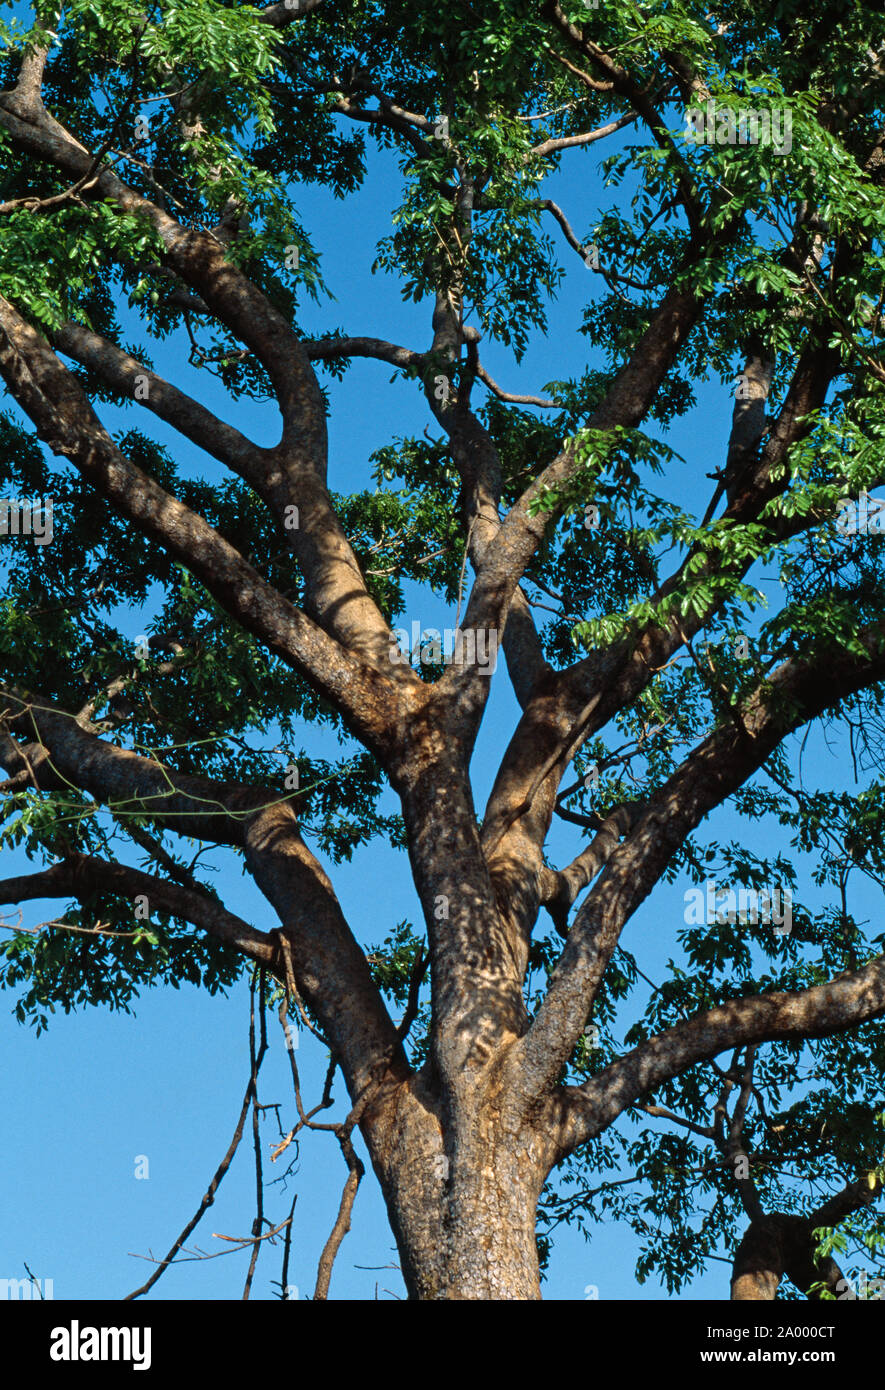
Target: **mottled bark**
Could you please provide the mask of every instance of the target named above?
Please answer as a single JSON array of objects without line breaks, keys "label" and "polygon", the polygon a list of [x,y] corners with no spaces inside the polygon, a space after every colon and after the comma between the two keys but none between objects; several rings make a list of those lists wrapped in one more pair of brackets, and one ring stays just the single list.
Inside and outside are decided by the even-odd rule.
[{"label": "mottled bark", "polygon": [[382,1111],[373,1115],[364,1129],[389,1210],[410,1297],[423,1300],[533,1300],[541,1297],[535,1229],[537,1201],[549,1168],[550,1152],[545,1135],[514,1105],[504,1066],[475,1063],[464,1068],[442,1102],[434,1095],[432,1062],[411,1080],[390,1091]]}]

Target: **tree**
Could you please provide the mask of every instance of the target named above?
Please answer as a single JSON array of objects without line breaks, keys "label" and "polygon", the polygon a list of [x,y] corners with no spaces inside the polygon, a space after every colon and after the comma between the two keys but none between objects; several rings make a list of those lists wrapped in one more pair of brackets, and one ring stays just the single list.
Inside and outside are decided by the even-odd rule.
[{"label": "tree", "polygon": [[[69,903],[55,924],[9,934],[2,973],[22,1019],[95,1002],[122,1008],[145,985],[189,979],[220,990],[251,969],[262,1015],[273,995],[323,1040],[353,1106],[337,1128],[349,1180],[316,1293],[322,1298],[363,1168],[350,1138],[358,1128],[383,1194],[413,1298],[536,1298],[552,1229],[563,1220],[624,1219],[647,1237],[640,1267],[676,1287],[718,1247],[736,1252],[732,1296],[773,1298],[785,1274],[803,1295],[845,1296],[833,1250],[881,1248],[884,957],[856,917],[855,884],[882,881],[885,793],[876,773],[885,662],[881,512],[868,490],[885,480],[882,338],[885,133],[885,16],[871,3],[660,5],[474,0],[470,7],[340,0],[281,0],[263,9],[217,0],[78,0],[3,29],[0,368],[11,409],[2,422],[6,585],[1,628],[4,843],[24,847],[44,867],[0,882],[6,905],[55,896]],[[367,137],[399,163],[403,200],[376,262],[430,318],[424,343],[401,347],[359,319],[311,339],[299,328],[306,297],[323,298],[322,261],[298,215],[294,189],[315,180],[344,198],[364,179]],[[334,494],[327,476],[327,396],[316,371],[338,378],[362,356],[415,383],[432,431],[391,441],[358,492]],[[425,917],[367,952],[344,917],[325,867],[374,835],[405,846]],[[574,253],[596,286],[579,325],[597,364],[535,396],[502,389],[483,363],[495,349],[522,358]],[[680,872],[690,876],[684,924],[660,923],[675,956],[664,984],[650,982],[620,936],[643,900]],[[680,461],[665,439],[709,375],[735,394],[727,456]],[[238,855],[267,900],[272,929],[237,918],[187,859],[186,839]],[[484,810],[475,807],[470,765],[494,676],[510,682],[521,709]],[[576,180],[603,141],[606,200],[589,228],[547,195],[554,172]],[[153,368],[151,337],[224,384],[235,426]],[[836,788],[805,784],[799,747],[824,726],[854,762]],[[774,854],[695,836],[724,804],[769,832]],[[195,479],[147,432],[153,416],[222,467]],[[324,761],[293,750],[310,722],[341,735],[348,755]],[[450,633],[411,631],[416,591],[456,612]],[[280,441],[268,447],[249,437],[252,401],[279,407]],[[556,819],[589,841],[563,869],[547,861]],[[134,644],[120,634],[120,613],[149,598],[157,620]],[[673,501],[672,479],[690,467],[695,514]],[[772,615],[760,614],[760,582],[782,581]],[[127,403],[132,425],[115,433],[101,417]],[[612,1025],[632,1010],[625,1051]]]}]

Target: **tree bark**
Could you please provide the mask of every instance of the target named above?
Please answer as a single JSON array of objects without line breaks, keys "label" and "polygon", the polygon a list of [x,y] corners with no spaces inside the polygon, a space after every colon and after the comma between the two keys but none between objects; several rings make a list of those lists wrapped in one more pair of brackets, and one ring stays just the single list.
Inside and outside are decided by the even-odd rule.
[{"label": "tree bark", "polygon": [[500,1061],[496,1064],[466,1068],[444,1104],[439,1098],[439,1084],[432,1061],[404,1083],[391,1086],[377,1106],[367,1114],[362,1127],[384,1195],[399,1251],[402,1274],[411,1300],[540,1300],[540,1277],[535,1232],[537,1202],[550,1166],[551,1149],[542,1129],[527,1118],[515,1102]]},{"label": "tree bark", "polygon": [[474,1130],[472,1137],[457,1145],[452,1160],[439,1147],[434,1154],[429,1175],[439,1195],[439,1222],[434,1225],[426,1221],[426,1204],[421,1212],[420,1229],[403,1230],[408,1242],[408,1262],[403,1267],[410,1298],[424,1300],[462,1300],[475,1301],[540,1300],[540,1280],[535,1230],[537,1202],[540,1190],[531,1144],[525,1137],[494,1133],[491,1118]]},{"label": "tree bark", "polygon": [[820,1298],[820,1291],[808,1294],[813,1285],[822,1283],[832,1292],[837,1292],[837,1286],[845,1287],[842,1271],[833,1259],[825,1257],[816,1263],[814,1257],[813,1223],[806,1218],[776,1213],[759,1218],[751,1223],[738,1248],[734,1263],[731,1287],[731,1301],[774,1301],[781,1281],[785,1275],[804,1294],[815,1300]]}]

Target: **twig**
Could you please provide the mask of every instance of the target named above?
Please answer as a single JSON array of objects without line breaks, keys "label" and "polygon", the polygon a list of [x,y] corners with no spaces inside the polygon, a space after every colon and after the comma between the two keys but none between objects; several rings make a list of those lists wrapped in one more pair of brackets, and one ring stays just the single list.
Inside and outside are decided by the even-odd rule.
[{"label": "twig", "polygon": [[407,1036],[417,1015],[421,983],[426,972],[430,959],[429,949],[425,957],[423,948],[419,947],[416,956],[411,975],[405,1012],[397,1030],[398,1039],[403,1042]]},{"label": "twig", "polygon": [[298,1193],[293,1198],[284,1239],[284,1248],[281,1272],[281,1297],[284,1301],[288,1301],[288,1272],[291,1244],[292,1222]]},{"label": "twig", "polygon": [[250,994],[250,1017],[249,1040],[251,1068],[255,1083],[252,1088],[252,1100],[253,1140],[256,1176],[256,1214],[251,1233],[255,1239],[242,1297],[244,1302],[248,1300],[260,1248],[259,1239],[264,1222],[263,1205],[263,1179],[260,1137],[260,1117],[257,1092],[257,1075],[268,1046],[267,1042],[265,1008],[266,972],[262,966],[259,972],[260,1043],[257,1055],[255,1048],[255,982],[253,977]]},{"label": "twig", "polygon": [[[248,1246],[266,1240],[273,1244],[276,1236],[287,1227],[291,1218],[287,1218],[284,1222],[259,1236],[241,1237],[233,1237],[218,1233],[212,1233],[213,1238],[228,1242],[237,1249],[225,1249],[212,1253],[206,1252],[195,1246],[192,1252],[187,1252],[186,1247],[182,1247],[185,1252],[183,1258],[176,1260],[175,1263],[193,1262],[218,1258],[227,1255],[237,1253]],[[134,1254],[133,1258],[140,1258],[152,1263],[166,1264],[166,1261],[155,1261],[152,1256]]]},{"label": "twig", "polygon": [[199,1223],[209,1206],[214,1203],[216,1191],[228,1170],[241,1139],[246,1118],[255,1089],[257,1080],[257,1070],[254,1061],[250,1069],[250,1075],[239,1117],[232,1139],[227,1151],[214,1175],[196,1213],[183,1230],[158,1268],[146,1283],[124,1297],[124,1301],[131,1301],[148,1292],[172,1262],[186,1240]]},{"label": "twig", "polygon": [[341,1139],[341,1147],[349,1170],[342,1196],[337,1218],[320,1258],[314,1295],[314,1300],[326,1300],[334,1261],[344,1237],[350,1229],[352,1210],[359,1184],[364,1173],[364,1166],[354,1150],[350,1137]]},{"label": "twig", "polygon": [[298,998],[292,965],[290,945],[284,935],[280,934],[281,951],[286,977],[286,981],[279,1009],[279,1019],[284,1032],[287,1052],[289,1059],[299,1120],[272,1152],[271,1163],[275,1161],[289,1146],[302,1128],[320,1128],[335,1131],[336,1125],[315,1125],[311,1119],[319,1110],[328,1108],[332,1105],[331,1086],[337,1064],[335,1057],[331,1056],[321,1101],[308,1112],[304,1111],[294,1044],[288,1016],[288,996],[290,991]]},{"label": "twig", "polygon": [[561,408],[556,401],[529,395],[523,395],[506,392],[493,380],[484,367],[478,364],[476,371],[478,377],[497,398],[507,403],[531,405],[545,409],[554,409]]}]

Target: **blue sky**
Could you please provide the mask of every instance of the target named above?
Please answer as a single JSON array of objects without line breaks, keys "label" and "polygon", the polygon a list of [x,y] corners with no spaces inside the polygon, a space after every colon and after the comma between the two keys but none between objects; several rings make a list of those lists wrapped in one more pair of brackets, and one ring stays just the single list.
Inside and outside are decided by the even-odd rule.
[{"label": "blue sky", "polygon": [[[0,1229],[0,1277],[21,1277],[26,1262],[37,1277],[53,1279],[55,1298],[117,1297],[143,1281],[151,1267],[131,1253],[162,1255],[191,1215],[230,1139],[247,1078],[247,990],[240,986],[227,998],[209,999],[187,984],[179,990],[151,991],[136,1003],[134,1017],[97,1012],[56,1017],[42,1038],[11,1019],[12,995],[0,995],[0,1104],[8,1126],[0,1158],[4,1213]],[[388,233],[399,187],[391,159],[375,155],[365,190],[341,204],[321,189],[299,189],[295,205],[322,256],[324,275],[338,303],[303,308],[305,333],[324,331],[330,323],[423,350],[430,337],[430,308],[403,303],[395,279],[369,273],[377,241]],[[396,435],[420,431],[431,422],[417,386],[391,377],[384,363],[357,361],[341,384],[330,381],[330,485],[341,492],[367,484],[370,453]],[[288,1186],[268,1189],[266,1211],[279,1222],[297,1191],[289,1282],[311,1294],[319,1255],[334,1218],[346,1171],[332,1136],[308,1134]],[[604,287],[563,245],[566,273],[546,337],[537,334],[518,369],[505,350],[488,345],[484,365],[507,390],[539,392],[546,381],[579,373],[586,364],[586,341],[576,333],[584,305]],[[582,1299],[591,1284],[602,1299],[666,1297],[656,1282],[638,1288],[632,1271],[639,1245],[627,1226],[595,1228],[592,1245],[573,1232],[560,1232],[543,1292],[550,1299]],[[332,873],[345,913],[363,944],[378,943],[403,917],[418,923],[420,915],[405,856],[376,843]],[[357,1197],[354,1226],[338,1255],[330,1296],[365,1299],[403,1294],[394,1244],[371,1170]],[[698,478],[723,462],[732,404],[727,388],[713,382],[700,390],[697,408],[675,426],[667,439],[689,464],[672,464],[665,487],[674,500],[697,508]],[[157,368],[261,442],[275,439],[275,410],[247,402],[231,403],[214,379],[188,366],[180,340],[151,347]],[[651,978],[660,979],[682,923],[684,883],[662,886],[629,923],[624,940]],[[247,1235],[253,1216],[254,1176],[248,1132],[214,1206],[190,1241],[213,1253],[223,1246],[211,1234]],[[582,236],[608,201],[597,172],[600,159],[614,147],[570,153],[548,188]],[[248,1256],[237,1254],[171,1268],[157,1286],[156,1297],[181,1299],[239,1297]],[[477,804],[482,805],[518,710],[500,664],[474,763]],[[234,861],[218,854],[216,883],[229,907],[264,930],[276,924],[265,902]],[[272,1051],[262,1072],[261,1102],[279,1102],[287,1126],[294,1110],[281,1036],[271,1017]],[[218,467],[157,422],[153,435],[170,446],[182,470],[215,477]],[[299,1058],[305,1097],[319,1096],[326,1061],[321,1049],[302,1036]],[[711,819],[711,833],[739,835],[764,853],[770,831],[748,831],[726,808]],[[813,738],[808,756],[815,776],[826,785],[839,783],[845,766]],[[252,1297],[271,1298],[281,1262],[279,1248],[262,1252]],[[716,1263],[684,1296],[726,1298],[729,1270]],[[553,860],[573,859],[581,844],[578,828],[556,825],[550,838]],[[454,615],[423,599],[404,619],[452,627]],[[153,614],[148,608],[125,615],[122,630],[132,637],[147,630]],[[26,904],[26,925],[46,919],[60,904]],[[3,875],[27,871],[27,862],[8,852]],[[266,1154],[277,1130],[272,1111],[262,1121]],[[113,428],[133,415],[106,409],[103,416]],[[135,1178],[138,1155],[149,1159],[149,1179]],[[348,1108],[339,1082],[336,1118]]]}]

